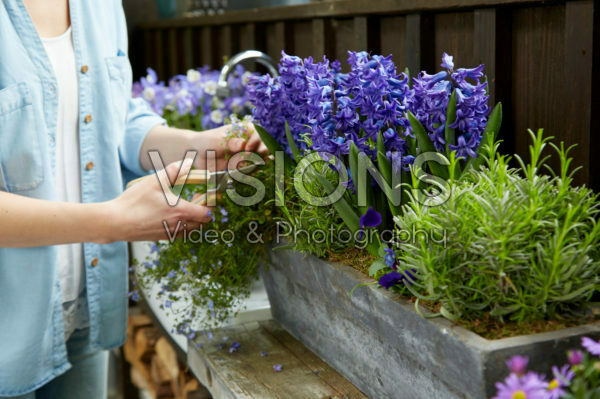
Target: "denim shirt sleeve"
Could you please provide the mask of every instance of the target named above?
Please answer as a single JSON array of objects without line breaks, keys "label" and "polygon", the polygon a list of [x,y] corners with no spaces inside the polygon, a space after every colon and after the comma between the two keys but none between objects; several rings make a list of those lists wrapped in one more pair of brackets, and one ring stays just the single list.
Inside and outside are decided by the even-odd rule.
[{"label": "denim shirt sleeve", "polygon": [[165,120],[154,113],[143,99],[139,98],[130,98],[129,105],[126,130],[122,143],[120,143],[119,152],[122,164],[129,170],[138,175],[143,175],[148,173],[142,169],[140,162],[140,152],[142,144],[148,132],[155,126],[166,123]]}]

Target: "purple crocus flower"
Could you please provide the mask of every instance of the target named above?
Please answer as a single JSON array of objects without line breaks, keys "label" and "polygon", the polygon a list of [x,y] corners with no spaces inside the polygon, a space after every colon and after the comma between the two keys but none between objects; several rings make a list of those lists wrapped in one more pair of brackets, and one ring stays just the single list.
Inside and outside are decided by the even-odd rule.
[{"label": "purple crocus flower", "polygon": [[547,399],[548,395],[547,389],[548,385],[540,376],[534,373],[530,373],[522,377],[520,377],[513,373],[511,373],[505,380],[503,383],[496,383],[497,393],[493,399]]},{"label": "purple crocus flower", "polygon": [[518,355],[516,355],[507,360],[506,363],[510,371],[510,372],[520,376],[524,375],[527,369],[529,358]]},{"label": "purple crocus flower", "polygon": [[283,368],[284,367],[280,364],[276,364],[278,365],[273,365],[273,370],[276,372],[281,372]]},{"label": "purple crocus flower", "polygon": [[568,351],[568,361],[573,367],[582,363],[584,357],[584,353],[580,350],[570,350],[572,351]]},{"label": "purple crocus flower", "polygon": [[164,306],[167,308],[171,308],[172,304],[172,301],[167,299],[168,300],[165,300]]},{"label": "purple crocus flower", "polygon": [[593,355],[600,356],[600,342],[595,341],[588,337],[582,337],[582,342],[581,340],[582,345],[589,353]]},{"label": "purple crocus flower", "polygon": [[363,231],[364,227],[376,227],[380,225],[382,221],[382,217],[380,213],[376,211],[370,206],[369,209],[359,218],[360,230],[359,239],[362,239]]}]

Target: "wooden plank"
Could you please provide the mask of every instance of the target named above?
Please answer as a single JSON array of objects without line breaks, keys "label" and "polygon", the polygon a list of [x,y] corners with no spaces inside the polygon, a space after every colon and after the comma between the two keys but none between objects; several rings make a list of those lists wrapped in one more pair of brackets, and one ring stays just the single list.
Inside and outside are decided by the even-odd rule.
[{"label": "wooden plank", "polygon": [[193,32],[192,28],[185,28],[182,33],[183,63],[182,65],[184,70],[186,71],[197,66],[194,61],[194,51],[195,53],[193,42]]},{"label": "wooden plank", "polygon": [[433,57],[433,22],[431,16],[423,14],[410,14],[406,16],[405,30],[406,40],[406,62],[405,66],[409,69],[411,76],[416,76],[422,70],[432,70],[434,64]]},{"label": "wooden plank", "polygon": [[367,51],[371,50],[368,45],[368,21],[366,16],[361,16],[357,17],[354,17],[354,27],[353,32],[354,40],[353,49],[356,51]]},{"label": "wooden plank", "polygon": [[312,56],[319,61],[326,52],[326,48],[325,45],[326,41],[325,32],[325,20],[320,18],[312,20]]},{"label": "wooden plank", "polygon": [[[593,169],[589,169],[592,156],[597,158],[596,151],[590,151],[590,142],[592,133],[591,124],[592,80],[594,15],[594,2],[590,0],[568,1],[565,6],[565,75],[564,79],[569,83],[565,85],[566,92],[564,97],[570,99],[563,103],[565,110],[566,135],[565,140],[567,145],[577,144],[570,155],[574,158],[574,167],[582,166],[581,170],[575,175],[575,182],[582,184],[590,182],[590,175]],[[599,169],[595,169],[595,173],[600,173]]]},{"label": "wooden plank", "polygon": [[182,72],[181,67],[178,61],[181,54],[179,50],[179,46],[182,42],[178,38],[178,33],[177,29],[169,29],[167,35],[167,40],[168,44],[167,49],[167,55],[168,75],[173,76],[178,73]]},{"label": "wooden plank", "polygon": [[276,23],[267,25],[266,30],[266,52],[276,61],[280,60],[282,50],[286,50],[286,28],[284,22],[276,22]]},{"label": "wooden plank", "polygon": [[214,52],[212,29],[209,25],[201,28],[201,60],[201,65],[207,65],[215,68],[215,61],[213,56]]},{"label": "wooden plank", "polygon": [[406,16],[393,16],[391,17],[382,17],[379,22],[380,50],[382,55],[386,56],[391,54],[399,72],[403,71],[407,64],[407,53],[406,20]]},{"label": "wooden plank", "polygon": [[473,57],[476,64],[485,64],[485,72],[488,79],[488,86],[490,94],[489,103],[495,105],[496,83],[496,47],[498,39],[496,35],[497,23],[497,14],[495,9],[479,9],[474,11],[474,29],[473,36],[476,38],[487,38],[484,40],[473,40]]},{"label": "wooden plank", "polygon": [[233,36],[232,31],[232,25],[225,25],[220,28],[218,32],[219,38],[219,44],[218,48],[219,52],[219,56],[216,61],[217,61],[217,68],[220,68],[226,61],[224,60],[231,58],[233,54],[233,44],[232,40]]},{"label": "wooden plank", "polygon": [[166,72],[166,57],[165,46],[163,36],[164,31],[160,30],[156,30],[153,34],[154,34],[154,38],[156,57],[156,72],[160,80],[165,80],[169,78]]},{"label": "wooden plank", "polygon": [[252,23],[248,23],[241,27],[240,32],[240,51],[256,49],[256,24]]},{"label": "wooden plank", "polygon": [[[473,53],[473,45],[468,45],[475,42],[474,29],[474,16],[473,12],[452,13],[442,13],[434,15],[434,51],[433,53],[435,65],[431,72],[438,71],[441,69],[440,65],[443,52],[453,55],[456,67],[473,67],[476,62]],[[485,41],[489,40],[486,36]]]},{"label": "wooden plank", "polygon": [[470,9],[510,5],[545,4],[562,2],[558,0],[424,0],[420,1],[408,0],[346,0],[344,1],[311,2],[310,4],[270,8],[266,11],[260,8],[244,10],[232,10],[222,15],[150,21],[140,25],[144,28],[153,28],[169,26],[192,26],[217,25],[252,22],[272,22],[276,21],[336,17],[347,17],[371,15],[402,14],[420,12],[430,12],[442,10],[453,10]]},{"label": "wooden plank", "polygon": [[287,349],[317,375],[331,386],[337,391],[343,393],[347,399],[363,398],[366,396],[347,380],[333,369],[326,363],[318,357],[313,354],[309,349],[293,337],[278,324],[270,322],[260,322],[261,326],[270,334],[282,345]]},{"label": "wooden plank", "polygon": [[[557,141],[565,140],[566,119],[578,117],[566,114],[565,79],[566,74],[565,65],[565,5],[536,7],[514,10],[512,26],[512,111],[514,124],[511,130],[514,138],[514,150],[526,160],[529,160],[528,150],[531,140],[526,130],[530,128],[534,130],[544,127],[546,136],[554,136]],[[550,164],[553,169],[558,170],[555,157]],[[574,79],[569,79],[569,83]]]},{"label": "wooden plank", "polygon": [[305,58],[312,55],[312,41],[313,37],[312,26],[313,26],[311,21],[301,21],[292,23],[293,35],[293,54],[298,56],[302,58]]},{"label": "wooden plank", "polygon": [[[212,340],[208,339],[207,335],[200,335],[189,345],[188,358],[191,369],[203,385],[205,385],[214,397],[225,398],[279,399],[290,398],[365,398],[365,396],[333,370],[281,329],[275,321],[263,323],[250,323],[220,330],[214,332]],[[240,346],[237,352],[229,353],[232,342],[238,342]],[[280,372],[275,372],[272,366],[277,364],[281,364],[284,369]],[[260,354],[265,351],[266,357]]]}]

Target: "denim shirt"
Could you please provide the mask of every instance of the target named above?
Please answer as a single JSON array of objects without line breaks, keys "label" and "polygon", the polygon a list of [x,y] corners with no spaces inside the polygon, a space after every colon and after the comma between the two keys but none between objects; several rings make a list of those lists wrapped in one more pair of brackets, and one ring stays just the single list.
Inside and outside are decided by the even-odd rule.
[{"label": "denim shirt", "polygon": [[[122,192],[123,183],[121,168],[135,174],[144,174],[139,161],[139,153],[143,139],[151,128],[165,122],[140,101],[131,98],[132,71],[127,55],[127,31],[122,7],[119,0],[70,0],[70,13],[79,82],[79,126],[82,202],[89,203],[112,200]],[[43,45],[21,0],[3,0],[0,10],[0,190],[34,198],[52,200],[56,198],[54,166],[57,116],[57,84]],[[0,248],[0,396],[17,396],[34,390],[70,368],[64,340],[61,300],[55,247],[47,246],[21,249]],[[89,338],[82,351],[88,352],[120,346],[125,338],[127,295],[127,247],[124,241],[108,245],[84,244],[84,254],[90,323]]]}]

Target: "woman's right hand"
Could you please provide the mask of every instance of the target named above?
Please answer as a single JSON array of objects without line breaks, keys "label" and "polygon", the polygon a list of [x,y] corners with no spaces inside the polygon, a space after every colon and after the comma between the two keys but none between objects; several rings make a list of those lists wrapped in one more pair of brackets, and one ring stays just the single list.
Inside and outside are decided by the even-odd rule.
[{"label": "woman's right hand", "polygon": [[[167,174],[174,182],[180,169],[181,161],[169,165],[164,170],[144,178],[124,191],[119,197],[106,203],[108,207],[108,213],[113,220],[110,224],[114,234],[108,233],[108,242],[119,241],[152,241],[168,239],[176,232],[179,237],[183,233],[184,227],[188,231],[195,229],[212,220],[210,208],[194,204],[181,198],[176,202],[176,198],[170,190],[163,191],[162,187],[171,187]],[[182,173],[190,169],[191,164],[181,166]],[[168,204],[177,202],[174,207]]]}]

